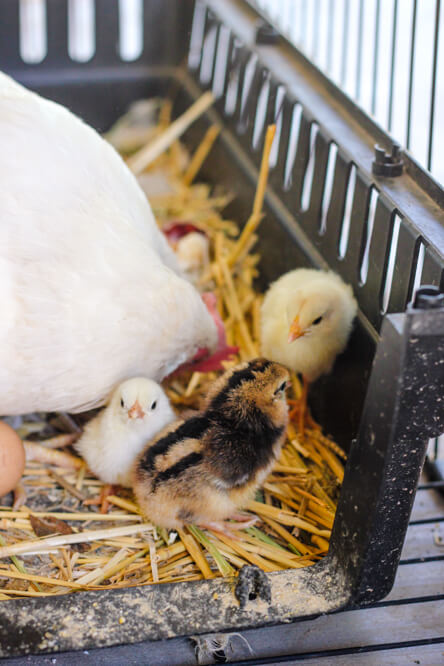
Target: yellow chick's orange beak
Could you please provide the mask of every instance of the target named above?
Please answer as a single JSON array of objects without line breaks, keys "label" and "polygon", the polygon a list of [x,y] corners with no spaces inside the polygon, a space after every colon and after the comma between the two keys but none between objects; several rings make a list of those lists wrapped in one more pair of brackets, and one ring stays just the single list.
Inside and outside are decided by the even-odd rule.
[{"label": "yellow chick's orange beak", "polygon": [[132,406],[128,411],[128,415],[130,419],[142,418],[144,417],[144,413],[137,399]]},{"label": "yellow chick's orange beak", "polygon": [[288,343],[292,343],[297,339],[305,335],[305,331],[300,325],[298,317],[295,317],[290,327],[288,337]]}]

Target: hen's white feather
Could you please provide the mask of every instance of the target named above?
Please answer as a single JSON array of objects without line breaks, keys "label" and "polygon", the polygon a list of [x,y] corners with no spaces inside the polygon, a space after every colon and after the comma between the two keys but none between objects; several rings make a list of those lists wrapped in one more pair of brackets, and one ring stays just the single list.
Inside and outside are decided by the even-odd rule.
[{"label": "hen's white feather", "polygon": [[[137,455],[154,436],[175,419],[175,415],[161,386],[148,378],[137,377],[122,383],[113,393],[108,406],[86,425],[83,435],[75,444],[76,449],[86,461],[91,471],[105,483],[131,486],[131,474],[132,466]],[[131,418],[127,412],[137,402],[144,415],[139,418]]]},{"label": "hen's white feather", "polygon": [[0,296],[2,307],[0,326],[0,413],[11,414],[35,411],[79,411],[102,403],[113,387],[128,377],[142,374],[159,381],[194,354],[199,347],[214,348],[217,342],[216,328],[196,289],[180,275],[174,255],[157,226],[149,205],[136,180],[114,149],[93,130],[63,107],[30,92],[0,72],[0,205],[1,209],[0,242]]},{"label": "hen's white feather", "polygon": [[[308,381],[314,381],[321,375],[330,372],[337,355],[345,349],[357,310],[357,304],[351,288],[336,273],[310,269],[296,269],[285,274],[272,284],[266,294],[261,309],[261,350],[263,355],[270,359],[281,363],[296,372],[302,373]],[[296,316],[303,334],[292,342],[288,341],[289,327]]]}]

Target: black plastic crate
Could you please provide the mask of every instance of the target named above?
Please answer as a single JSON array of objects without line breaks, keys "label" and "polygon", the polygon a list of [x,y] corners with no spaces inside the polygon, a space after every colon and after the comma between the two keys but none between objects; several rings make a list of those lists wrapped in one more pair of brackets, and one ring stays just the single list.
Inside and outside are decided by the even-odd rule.
[{"label": "black plastic crate", "polygon": [[[329,266],[353,285],[361,310],[347,351],[338,359],[333,373],[313,386],[312,409],[324,427],[350,453],[328,555],[313,567],[270,574],[272,602],[253,598],[241,611],[233,593],[234,581],[220,580],[99,592],[84,592],[52,598],[10,601],[0,604],[0,656],[46,651],[78,649],[278,623],[374,602],[387,594],[393,583],[428,440],[444,431],[444,309],[438,293],[444,286],[444,238],[443,191],[419,169],[410,155],[403,153],[404,174],[396,179],[372,176],[375,140],[390,149],[390,139],[281,38],[275,37],[243,0],[202,0],[144,0],[144,51],[136,62],[123,62],[118,55],[118,0],[96,0],[96,53],[88,63],[72,62],[67,53],[67,0],[47,0],[48,54],[41,64],[26,65],[19,56],[19,2],[3,0],[0,6],[0,67],[31,88],[69,107],[101,131],[107,129],[135,99],[161,94],[172,96],[176,116],[206,89],[213,88],[218,98],[216,104],[187,131],[184,140],[192,147],[198,144],[209,124],[218,120],[225,126],[204,167],[202,176],[236,194],[227,214],[244,221],[250,212],[261,155],[262,138],[267,123],[276,119],[280,128],[276,163],[271,172],[259,242],[262,287],[283,272],[300,265]],[[421,283],[436,286],[416,297],[414,308],[409,305],[423,256]],[[399,219],[399,230],[392,283],[387,284],[389,257]],[[327,178],[333,145],[337,147],[331,194],[327,197]],[[349,223],[346,251],[340,251],[340,241]],[[362,264],[368,256],[368,275],[362,281]],[[257,104],[268,88],[266,105]]]}]

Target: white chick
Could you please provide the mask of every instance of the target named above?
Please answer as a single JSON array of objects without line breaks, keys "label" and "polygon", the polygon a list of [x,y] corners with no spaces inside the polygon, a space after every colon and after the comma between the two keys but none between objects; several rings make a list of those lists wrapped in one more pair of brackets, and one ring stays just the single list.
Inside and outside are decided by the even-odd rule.
[{"label": "white chick", "polygon": [[336,273],[310,269],[296,269],[285,274],[272,284],[266,294],[261,309],[261,353],[271,360],[282,363],[295,372],[302,374],[304,381],[304,391],[300,413],[304,413],[308,384],[322,375],[330,372],[337,355],[345,349],[357,311],[357,304],[351,288]]},{"label": "white chick", "polygon": [[131,486],[131,469],[135,459],[150,439],[176,418],[167,396],[160,385],[149,379],[142,377],[136,377],[128,380],[119,385],[113,393],[107,407],[88,423],[81,438],[76,442],[75,447],[85,460],[93,473],[107,484],[118,484],[127,487]]},{"label": "white chick", "polygon": [[209,247],[209,240],[207,236],[198,232],[190,232],[178,240],[175,246],[175,252],[179,266],[192,283],[196,284],[205,269],[209,264],[210,260]]}]

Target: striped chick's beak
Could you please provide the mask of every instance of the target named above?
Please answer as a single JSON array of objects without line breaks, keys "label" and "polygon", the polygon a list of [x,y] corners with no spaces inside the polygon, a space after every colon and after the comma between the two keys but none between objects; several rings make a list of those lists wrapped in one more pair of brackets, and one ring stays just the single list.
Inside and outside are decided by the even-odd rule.
[{"label": "striped chick's beak", "polygon": [[144,418],[144,413],[137,399],[132,406],[128,411],[128,415],[130,419]]},{"label": "striped chick's beak", "polygon": [[306,332],[300,325],[299,318],[300,317],[296,316],[290,326],[288,337],[288,343],[292,343],[297,339],[304,336]]}]

